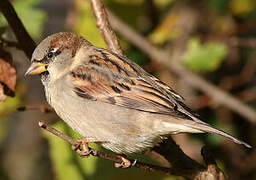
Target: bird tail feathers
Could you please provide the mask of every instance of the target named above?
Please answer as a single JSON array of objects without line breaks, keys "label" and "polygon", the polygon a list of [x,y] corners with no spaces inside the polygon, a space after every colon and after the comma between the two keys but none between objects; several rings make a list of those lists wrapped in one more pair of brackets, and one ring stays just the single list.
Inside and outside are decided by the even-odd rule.
[{"label": "bird tail feathers", "polygon": [[198,119],[195,123],[195,121],[191,121],[191,123],[184,123],[185,126],[190,128],[193,129],[203,132],[211,133],[219,135],[224,137],[231,141],[232,141],[238,144],[241,144],[249,148],[252,148],[249,144],[236,138],[229,134],[223,131],[213,127],[208,124],[205,123],[199,120]]}]

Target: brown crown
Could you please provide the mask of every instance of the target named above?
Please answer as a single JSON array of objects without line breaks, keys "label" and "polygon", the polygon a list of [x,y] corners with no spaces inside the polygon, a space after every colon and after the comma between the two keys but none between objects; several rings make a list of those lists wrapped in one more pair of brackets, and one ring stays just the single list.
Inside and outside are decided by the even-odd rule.
[{"label": "brown crown", "polygon": [[72,57],[74,57],[77,51],[83,44],[87,45],[91,44],[82,37],[74,33],[68,32],[63,32],[61,33],[56,34],[50,42],[50,47],[51,49],[55,48],[59,48],[57,49],[61,51],[64,49],[68,49],[71,50],[72,54]]}]

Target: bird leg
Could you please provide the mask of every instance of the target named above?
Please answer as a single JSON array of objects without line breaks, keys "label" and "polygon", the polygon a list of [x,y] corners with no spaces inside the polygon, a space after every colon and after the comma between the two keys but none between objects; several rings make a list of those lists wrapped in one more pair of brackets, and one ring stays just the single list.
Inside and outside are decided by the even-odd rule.
[{"label": "bird leg", "polygon": [[88,142],[98,142],[96,141],[88,141],[88,139],[84,138],[77,140],[76,142],[72,143],[72,150],[73,150],[78,153],[81,157],[89,157],[91,155],[95,156],[98,153],[93,149],[92,149],[88,146]]},{"label": "bird leg", "polygon": [[123,161],[121,163],[115,162],[114,166],[117,168],[130,168],[134,166],[136,162],[136,160],[132,163],[127,157],[127,156],[123,154],[121,155],[117,156],[121,158],[120,159]]}]

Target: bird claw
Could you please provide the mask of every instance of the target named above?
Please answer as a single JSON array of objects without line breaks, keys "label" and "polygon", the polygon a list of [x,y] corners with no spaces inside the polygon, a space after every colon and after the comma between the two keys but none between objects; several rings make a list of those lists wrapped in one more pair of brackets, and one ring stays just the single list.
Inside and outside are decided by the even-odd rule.
[{"label": "bird claw", "polygon": [[125,168],[123,169],[127,168],[131,168],[132,167],[136,164],[136,160],[132,163],[130,160],[125,157],[121,156],[120,157],[122,161],[121,163],[117,163],[117,162],[114,164],[116,168]]},{"label": "bird claw", "polygon": [[82,140],[78,140],[76,143],[72,144],[72,150],[73,150],[80,155],[80,156],[85,158],[90,156],[91,155],[95,156],[96,155],[96,151],[92,149],[89,147],[87,142]]}]

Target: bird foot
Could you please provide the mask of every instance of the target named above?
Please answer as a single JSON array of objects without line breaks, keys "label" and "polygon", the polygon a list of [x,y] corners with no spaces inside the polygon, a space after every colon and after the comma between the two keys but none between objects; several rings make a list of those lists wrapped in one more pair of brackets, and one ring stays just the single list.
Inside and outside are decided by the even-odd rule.
[{"label": "bird foot", "polygon": [[134,166],[136,162],[136,159],[133,163],[128,159],[127,158],[127,157],[123,155],[118,156],[121,158],[122,162],[121,163],[117,163],[117,162],[114,164],[116,168],[125,168],[123,169],[127,168],[130,168]]},{"label": "bird foot", "polygon": [[95,156],[96,155],[96,151],[91,149],[88,145],[88,142],[87,142],[83,140],[77,140],[77,142],[73,143],[72,146],[72,150],[73,150],[78,153],[81,157],[89,157],[91,155]]}]

